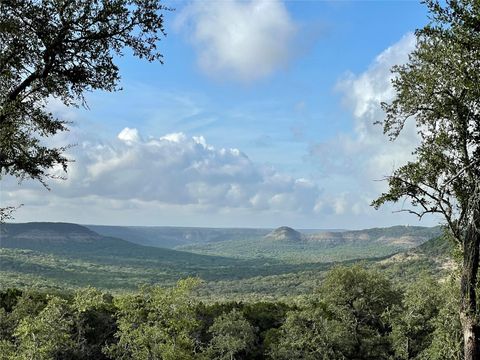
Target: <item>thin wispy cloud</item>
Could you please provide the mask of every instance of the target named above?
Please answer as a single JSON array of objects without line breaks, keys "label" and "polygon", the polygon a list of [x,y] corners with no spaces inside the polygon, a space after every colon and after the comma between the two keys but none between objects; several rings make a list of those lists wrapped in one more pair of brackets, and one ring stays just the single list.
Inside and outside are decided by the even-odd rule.
[{"label": "thin wispy cloud", "polygon": [[390,70],[392,66],[405,63],[408,59],[408,54],[415,48],[415,38],[413,34],[407,34],[396,43],[386,49],[374,59],[366,71],[358,74],[348,72],[339,79],[335,89],[343,95],[343,102],[347,109],[352,112],[353,126],[353,131],[349,133],[340,133],[327,141],[310,145],[309,157],[325,176],[326,191],[339,194],[332,200],[338,212],[343,212],[347,208],[353,213],[359,213],[371,214],[372,210],[369,204],[386,186],[385,182],[377,181],[391,174],[394,168],[406,162],[412,157],[412,153],[418,140],[414,124],[408,124],[401,135],[395,142],[391,142],[383,133],[382,127],[374,123],[383,120],[385,115],[381,107],[381,102],[393,101],[394,93],[391,81],[393,76]]}]

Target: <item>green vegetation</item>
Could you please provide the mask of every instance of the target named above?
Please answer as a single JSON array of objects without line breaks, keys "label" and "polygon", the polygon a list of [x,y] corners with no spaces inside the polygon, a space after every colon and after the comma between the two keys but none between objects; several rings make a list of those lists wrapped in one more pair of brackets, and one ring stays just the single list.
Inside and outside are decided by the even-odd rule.
[{"label": "green vegetation", "polygon": [[[289,298],[310,292],[318,286],[326,271],[338,262],[352,263],[363,255],[369,258],[368,265],[380,267],[392,278],[402,279],[413,278],[420,268],[434,274],[448,258],[440,258],[438,264],[430,256],[408,256],[406,261],[389,261],[387,256],[373,258],[374,254],[380,255],[391,254],[391,247],[379,245],[378,239],[395,241],[390,228],[382,232],[378,229],[357,232],[363,236],[370,231],[376,234],[369,240],[357,240],[348,233],[349,243],[344,239],[336,246],[330,242],[326,245],[317,241],[295,243],[269,240],[263,237],[257,240],[273,249],[268,257],[251,254],[253,258],[238,258],[204,255],[175,250],[141,246],[120,239],[102,236],[80,225],[60,223],[30,223],[26,224],[3,224],[0,254],[0,289],[6,288],[71,289],[88,286],[93,286],[116,293],[136,290],[140,284],[172,285],[180,279],[193,276],[206,280],[206,285],[197,291],[204,300],[261,299]],[[435,234],[439,229],[420,228],[414,230],[421,233],[419,242],[428,234]],[[242,248],[244,241],[219,241],[211,244],[219,245],[237,243]],[[397,236],[405,235],[406,227],[401,231],[395,230]],[[366,241],[364,252],[358,251]]]},{"label": "green vegetation", "polygon": [[444,221],[452,237],[460,246],[463,253],[461,289],[461,315],[464,338],[464,360],[471,360],[480,358],[480,309],[476,290],[480,253],[480,78],[480,2],[476,0],[425,0],[429,13],[429,24],[416,31],[416,47],[409,55],[407,63],[393,67],[392,83],[395,95],[393,102],[382,104],[386,115],[381,123],[385,133],[393,140],[397,139],[408,122],[413,122],[420,140],[413,153],[415,157],[397,169],[388,178],[388,190],[372,203],[377,208],[387,202],[401,202],[408,205],[403,210],[416,215],[421,219],[425,214],[436,214]]},{"label": "green vegetation", "polygon": [[383,257],[405,250],[405,246],[399,245],[381,244],[377,243],[359,242],[347,244],[342,244],[334,246],[315,242],[295,244],[271,242],[263,242],[256,239],[248,240],[237,240],[212,243],[201,245],[194,245],[179,247],[180,250],[201,254],[244,259],[279,259],[289,263],[297,264],[309,262],[314,263],[326,263],[330,262]]},{"label": "green vegetation", "polygon": [[383,229],[378,228],[356,231],[322,232],[310,234],[302,234],[289,228],[283,227],[275,230],[263,237],[259,237],[186,245],[178,247],[176,249],[202,254],[247,259],[278,259],[291,263],[299,263],[316,262],[325,263],[330,262],[383,257],[411,248],[441,234],[440,227],[429,228],[397,226]]},{"label": "green vegetation", "polygon": [[270,229],[249,229],[243,228],[239,229],[229,228],[204,228],[186,227],[142,226],[115,226],[93,225],[84,225],[89,229],[103,236],[119,238],[134,243],[141,245],[165,248],[176,248],[184,245],[225,241],[233,239],[255,238],[260,238],[269,233]]},{"label": "green vegetation", "polygon": [[[479,113],[480,3],[472,0],[426,1],[432,23],[416,32],[417,44],[406,65],[394,67],[393,83],[397,97],[385,107],[384,131],[395,140],[410,118],[414,118],[421,140],[412,160],[388,177],[389,190],[372,203],[376,206],[409,198],[412,207],[406,210],[421,217],[432,212],[444,217],[450,236],[437,237],[439,229],[401,228],[305,235],[285,227],[264,235],[262,230],[250,230],[247,237],[239,230],[194,230],[180,239],[171,228],[167,236],[154,238],[146,230],[128,229],[138,243],[153,245],[167,244],[190,252],[143,246],[110,236],[119,229],[102,229],[109,237],[74,224],[8,224],[1,227],[0,360],[120,359],[394,359],[477,359],[480,352],[479,338],[478,273],[480,258],[480,117]],[[55,165],[66,170],[65,148],[48,148],[41,139],[66,130],[67,124],[46,111],[46,103],[51,96],[69,106],[84,102],[83,92],[96,89],[116,90],[120,74],[112,59],[126,47],[147,60],[162,60],[155,46],[163,34],[163,5],[154,0],[101,2],[75,1],[5,1],[0,2],[1,77],[0,90],[0,173],[44,182]],[[0,220],[10,216],[11,208],[0,208]],[[454,271],[459,252],[463,257],[459,271]]]},{"label": "green vegetation", "polygon": [[456,308],[458,302],[453,295],[459,284],[454,277],[440,284],[431,277],[422,277],[405,287],[400,287],[378,272],[357,265],[352,267],[336,267],[327,274],[322,284],[315,290],[287,303],[278,301],[205,303],[198,299],[195,292],[204,285],[198,280],[190,278],[181,281],[172,287],[145,286],[136,292],[113,296],[93,288],[87,288],[65,293],[49,294],[11,289],[0,292],[0,358],[4,360],[31,359],[39,360],[56,359],[288,359],[459,359],[461,352],[461,328]]},{"label": "green vegetation", "polygon": [[[453,262],[455,248],[447,237],[434,238],[413,249],[390,256],[362,260],[361,265],[355,265],[357,260],[344,261],[341,268],[334,262],[304,262],[271,258],[233,258],[195,254],[175,250],[141,246],[119,239],[102,236],[80,225],[39,223],[33,224],[2,224],[1,270],[0,315],[0,359],[203,359],[415,359],[456,359],[461,348],[457,301],[453,295],[459,285],[455,279],[439,285],[438,281],[446,278],[450,269],[444,265]],[[315,242],[302,240],[297,244],[281,239],[265,239],[272,247],[275,243],[280,250],[295,246],[315,246]],[[373,229],[372,243],[393,238],[389,230]],[[328,252],[339,248],[339,255],[348,249],[344,238],[337,246],[331,242],[322,249]],[[350,248],[361,241],[350,239]],[[415,229],[426,233],[433,229]],[[95,285],[99,290],[84,286]],[[421,273],[427,274],[417,281]]]}]

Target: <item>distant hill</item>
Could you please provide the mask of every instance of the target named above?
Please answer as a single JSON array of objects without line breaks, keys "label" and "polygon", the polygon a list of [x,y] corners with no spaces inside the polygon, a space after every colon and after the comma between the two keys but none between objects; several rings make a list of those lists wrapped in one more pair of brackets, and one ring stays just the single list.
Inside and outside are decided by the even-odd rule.
[{"label": "distant hill", "polygon": [[24,224],[2,224],[0,242],[0,288],[25,284],[44,284],[49,287],[62,286],[83,286],[90,285],[110,289],[133,289],[144,283],[171,284],[181,278],[189,276],[198,276],[205,280],[235,280],[261,276],[268,276],[326,267],[320,264],[308,264],[296,265],[286,264],[278,260],[246,260],[198,254],[170,249],[144,246],[113,237],[103,236],[83,226],[65,223],[26,223]]},{"label": "distant hill", "polygon": [[[221,297],[240,299],[248,294],[258,296],[268,295],[271,299],[309,292],[316,288],[327,270],[338,262],[351,263],[360,259],[379,268],[394,279],[415,279],[421,271],[426,270],[435,275],[445,273],[452,264],[443,255],[450,245],[439,239],[424,241],[428,237],[439,232],[440,228],[401,227],[370,229],[359,231],[343,231],[341,237],[334,231],[305,233],[286,227],[270,230],[248,230],[242,234],[243,229],[201,229],[196,240],[206,242],[185,246],[189,252],[138,245],[113,236],[106,236],[84,226],[65,223],[0,224],[0,289],[11,287],[26,287],[62,289],[90,285],[113,291],[135,290],[142,283],[168,285],[186,276],[198,276],[208,283],[202,291],[204,297],[214,299]],[[163,228],[158,232],[172,230],[171,234],[195,234],[196,228]],[[413,247],[413,243],[423,243],[418,247]],[[234,236],[228,240],[227,234]]]},{"label": "distant hill", "polygon": [[95,244],[102,241],[102,236],[82,226],[76,224],[66,223],[33,222],[21,224],[1,224],[0,243],[1,247],[42,248],[52,246],[70,246],[74,244]]},{"label": "distant hill", "polygon": [[59,253],[87,253],[91,254],[106,251],[112,254],[139,250],[140,248],[134,244],[124,240],[116,238],[103,236],[83,226],[70,223],[32,222],[30,223],[8,224],[2,224],[1,229],[0,246],[3,248],[13,248],[26,249]]},{"label": "distant hill", "polygon": [[328,246],[336,246],[348,243],[369,243],[373,242],[388,245],[397,246],[404,248],[411,248],[419,245],[430,239],[434,238],[440,235],[442,231],[440,227],[436,227],[402,226],[395,226],[384,228],[374,228],[362,230],[327,232],[320,232],[306,235],[306,240],[312,242],[318,242]]},{"label": "distant hill", "polygon": [[1,224],[0,248],[27,249],[52,254],[56,254],[90,260],[97,260],[107,263],[122,263],[126,266],[131,265],[137,265],[150,262],[159,266],[172,265],[179,267],[185,266],[186,269],[193,267],[199,267],[211,265],[222,265],[231,264],[232,260],[219,257],[201,255],[169,249],[165,249],[138,245],[125,240],[112,237],[103,236],[81,225],[66,223],[25,223],[21,224]]},{"label": "distant hill", "polygon": [[399,226],[351,231],[320,231],[316,233],[303,234],[289,227],[284,226],[274,230],[263,237],[254,237],[245,239],[225,241],[213,243],[193,244],[177,247],[177,249],[203,254],[240,258],[245,259],[266,258],[279,259],[293,263],[310,262],[327,262],[382,257],[387,256],[413,248],[427,241],[440,235],[442,231],[440,227],[429,228],[425,227]]},{"label": "distant hill", "polygon": [[301,233],[287,226],[283,226],[276,229],[264,236],[264,239],[268,241],[280,242],[295,243],[303,242],[305,240],[305,236]]},{"label": "distant hill", "polygon": [[412,250],[411,252],[423,254],[430,257],[435,257],[450,258],[454,256],[456,245],[453,240],[449,239],[445,236],[439,236],[429,240]]},{"label": "distant hill", "polygon": [[438,278],[443,278],[451,274],[452,270],[456,268],[458,264],[455,260],[456,244],[445,236],[441,235],[431,239],[416,247],[393,255],[378,262],[376,265],[381,271],[390,276],[395,280],[412,280],[417,279],[420,273],[428,273],[432,276]]},{"label": "distant hill", "polygon": [[171,248],[192,244],[199,244],[224,241],[235,239],[241,239],[255,237],[262,237],[268,233],[271,229],[229,228],[209,228],[187,227],[149,226],[115,226],[93,225],[84,225],[88,228],[104,236],[111,236],[123,239],[141,245]]}]

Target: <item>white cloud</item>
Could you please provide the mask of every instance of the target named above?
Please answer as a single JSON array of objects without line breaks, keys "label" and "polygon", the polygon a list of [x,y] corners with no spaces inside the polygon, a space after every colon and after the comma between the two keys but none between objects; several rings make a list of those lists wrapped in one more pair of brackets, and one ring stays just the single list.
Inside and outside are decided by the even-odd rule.
[{"label": "white cloud", "polygon": [[407,34],[400,41],[388,48],[378,55],[368,70],[357,76],[349,74],[339,82],[338,89],[345,94],[345,103],[352,109],[355,121],[354,136],[345,136],[340,142],[345,154],[350,158],[354,153],[357,169],[363,170],[365,175],[371,180],[380,178],[391,174],[393,168],[404,163],[411,158],[411,153],[418,142],[418,139],[413,122],[408,123],[400,137],[394,142],[389,141],[387,137],[383,134],[382,127],[373,123],[383,120],[385,115],[381,107],[381,102],[388,102],[394,99],[395,94],[391,81],[394,75],[390,71],[393,66],[408,62],[408,54],[414,49],[416,41],[414,34]]},{"label": "white cloud", "polygon": [[126,127],[118,134],[118,139],[123,141],[128,144],[128,143],[132,143],[140,141],[140,137],[137,129],[133,129]]},{"label": "white cloud", "polygon": [[[365,72],[358,74],[349,73],[339,81],[337,89],[343,93],[345,104],[352,113],[354,127],[352,133],[342,133],[325,143],[311,145],[310,156],[323,169],[324,176],[316,181],[292,176],[275,168],[256,163],[240,150],[213,146],[202,136],[188,136],[182,132],[173,132],[160,137],[150,137],[133,128],[125,128],[116,136],[106,139],[99,139],[100,133],[90,134],[73,127],[67,140],[61,137],[56,140],[59,145],[71,142],[77,143],[68,156],[77,160],[70,167],[67,181],[54,182],[50,193],[37,184],[24,183],[18,188],[15,179],[2,178],[2,204],[9,205],[26,204],[17,213],[17,221],[71,221],[83,223],[98,223],[151,225],[216,226],[271,226],[288,225],[300,227],[353,228],[413,222],[413,218],[397,214],[391,215],[389,206],[380,213],[372,209],[369,204],[385,187],[385,183],[373,181],[391,173],[393,168],[402,164],[410,157],[417,139],[414,127],[407,127],[401,137],[394,143],[389,142],[379,126],[373,126],[374,121],[383,119],[383,113],[378,102],[391,100],[394,95],[390,83],[392,65],[405,62],[415,43],[413,35],[408,35],[377,57]],[[163,134],[179,128],[173,126],[154,131]],[[196,107],[181,106],[182,111],[197,113]],[[228,144],[228,139],[222,139],[222,144]],[[196,132],[187,128],[185,132]]]},{"label": "white cloud", "polygon": [[354,125],[352,133],[340,133],[334,138],[323,143],[313,144],[310,148],[310,157],[320,168],[325,177],[323,184],[326,193],[331,194],[328,198],[324,198],[316,206],[324,212],[325,204],[329,204],[335,213],[341,215],[349,212],[354,215],[371,214],[369,203],[385,189],[387,183],[380,181],[375,181],[391,174],[394,169],[412,158],[412,152],[418,142],[418,136],[413,122],[407,124],[401,135],[396,141],[392,142],[383,134],[382,127],[373,123],[383,120],[385,115],[379,104],[393,100],[395,94],[391,82],[393,75],[391,71],[392,66],[402,64],[408,61],[408,54],[415,48],[415,35],[407,34],[399,41],[378,55],[367,70],[359,74],[347,73],[338,81],[337,90],[343,93],[345,106],[352,111]]},{"label": "white cloud", "polygon": [[202,70],[213,77],[248,82],[265,77],[280,68],[286,66],[293,56],[294,51],[293,44],[297,26],[291,18],[283,2],[272,0],[254,0],[248,1],[231,0],[214,2],[194,1],[182,11],[177,19],[177,27],[186,30],[191,41],[198,51],[198,61]]},{"label": "white cloud", "polygon": [[[245,208],[278,211],[294,211],[311,213],[321,192],[317,185],[306,179],[298,179],[278,172],[273,168],[255,164],[240,149],[230,148],[216,148],[208,143],[203,136],[190,137],[182,133],[174,133],[155,138],[142,138],[137,129],[125,128],[113,139],[109,141],[83,139],[72,156],[77,160],[70,165],[68,180],[52,182],[52,189],[56,196],[71,201],[92,197],[103,202],[113,204],[117,207],[123,202],[127,204],[133,202],[155,202],[162,206],[198,206],[216,209],[225,208]],[[15,191],[15,185],[11,183],[7,186],[10,199],[20,199],[22,193],[32,198],[35,191],[42,192],[37,186],[27,182]]]},{"label": "white cloud", "polygon": [[352,108],[353,114],[356,121],[356,127],[355,129],[357,136],[369,138],[369,134],[376,131],[378,127],[372,128],[375,121],[383,119],[383,113],[380,106],[381,102],[393,100],[394,94],[394,90],[391,84],[394,74],[391,73],[391,68],[395,65],[406,63],[408,59],[408,54],[414,49],[416,41],[415,36],[409,33],[399,41],[382,52],[374,61],[370,66],[368,70],[357,76],[348,72],[338,84],[336,88],[345,94],[345,103]]}]

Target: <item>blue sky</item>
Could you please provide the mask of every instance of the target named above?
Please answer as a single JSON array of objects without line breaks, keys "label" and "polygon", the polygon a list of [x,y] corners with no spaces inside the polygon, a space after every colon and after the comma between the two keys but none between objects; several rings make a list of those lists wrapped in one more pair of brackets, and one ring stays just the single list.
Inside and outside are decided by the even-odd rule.
[{"label": "blue sky", "polygon": [[[52,181],[50,193],[36,184],[25,182],[19,186],[12,180],[5,185],[4,200],[11,204],[22,202],[16,221],[65,221],[95,224],[271,227],[286,225],[302,228],[357,228],[398,224],[419,224],[416,218],[391,211],[401,209],[402,204],[375,211],[368,205],[386,186],[379,180],[408,159],[416,141],[414,129],[410,126],[396,144],[389,144],[373,122],[382,118],[379,102],[393,99],[389,68],[405,61],[415,42],[412,32],[428,21],[424,6],[414,1],[256,1],[169,2],[175,11],[166,14],[165,25],[168,35],[159,45],[164,55],[165,64],[143,62],[127,54],[117,61],[121,70],[123,91],[115,93],[92,93],[88,95],[89,110],[65,108],[53,100],[51,107],[58,115],[73,121],[72,131],[55,139],[56,144],[75,143],[68,155],[73,159],[66,181]],[[424,225],[433,225],[436,219],[426,219]]]}]

